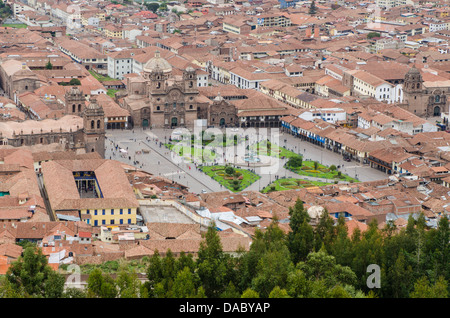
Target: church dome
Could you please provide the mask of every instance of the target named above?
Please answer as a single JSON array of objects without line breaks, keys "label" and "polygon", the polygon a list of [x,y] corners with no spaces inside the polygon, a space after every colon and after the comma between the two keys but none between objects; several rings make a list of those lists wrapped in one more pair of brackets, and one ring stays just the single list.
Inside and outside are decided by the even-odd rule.
[{"label": "church dome", "polygon": [[100,107],[97,102],[97,99],[95,95],[92,95],[89,100],[89,104],[86,107],[86,109],[99,109]]},{"label": "church dome", "polygon": [[148,61],[145,65],[143,69],[144,72],[148,72],[150,73],[156,71],[161,71],[164,73],[169,73],[172,71],[172,67],[164,58],[160,57],[160,52],[156,50],[155,55],[155,56]]},{"label": "church dome", "polygon": [[415,66],[414,64],[407,73],[413,75],[413,74],[417,74],[420,75],[420,72]]}]

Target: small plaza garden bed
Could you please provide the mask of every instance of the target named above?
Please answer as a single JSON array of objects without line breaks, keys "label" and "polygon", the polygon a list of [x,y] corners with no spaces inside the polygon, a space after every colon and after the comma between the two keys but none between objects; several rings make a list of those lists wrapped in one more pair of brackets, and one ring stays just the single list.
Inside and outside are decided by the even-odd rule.
[{"label": "small plaza garden bed", "polygon": [[291,178],[285,178],[276,180],[261,190],[262,193],[266,193],[276,191],[282,191],[296,189],[314,187],[329,185],[330,183],[318,181],[314,181],[301,179]]},{"label": "small plaza garden bed", "polygon": [[358,182],[358,180],[347,175],[338,170],[334,165],[328,167],[321,164],[316,161],[303,161],[302,156],[296,155],[298,156],[291,157],[284,167],[289,170],[303,176],[307,176],[330,180],[342,181],[353,182]]},{"label": "small plaza garden bed", "polygon": [[243,190],[258,180],[261,177],[247,170],[235,168],[231,166],[219,166],[201,166],[200,169],[202,171],[210,177],[225,187],[233,192],[238,192]]}]

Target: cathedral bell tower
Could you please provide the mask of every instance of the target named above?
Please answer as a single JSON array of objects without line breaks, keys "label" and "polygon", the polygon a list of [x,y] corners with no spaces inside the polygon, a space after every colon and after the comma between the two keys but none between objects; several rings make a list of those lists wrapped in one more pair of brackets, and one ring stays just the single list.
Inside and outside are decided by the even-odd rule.
[{"label": "cathedral bell tower", "polygon": [[423,80],[419,70],[414,66],[406,73],[405,77],[403,91],[407,93],[417,94],[422,92],[422,86]]},{"label": "cathedral bell tower", "polygon": [[186,93],[197,93],[197,75],[195,69],[189,66],[186,69],[183,73],[183,78],[184,88]]},{"label": "cathedral bell tower", "polygon": [[85,144],[86,152],[95,152],[99,153],[102,158],[104,158],[105,152],[105,125],[104,121],[105,117],[104,112],[102,107],[98,105],[96,97],[92,95],[89,101],[89,105],[85,109],[83,113],[83,127]]},{"label": "cathedral bell tower", "polygon": [[65,94],[65,113],[68,114],[81,116],[83,111],[84,111],[85,105],[85,98],[83,94],[77,86],[72,86]]}]

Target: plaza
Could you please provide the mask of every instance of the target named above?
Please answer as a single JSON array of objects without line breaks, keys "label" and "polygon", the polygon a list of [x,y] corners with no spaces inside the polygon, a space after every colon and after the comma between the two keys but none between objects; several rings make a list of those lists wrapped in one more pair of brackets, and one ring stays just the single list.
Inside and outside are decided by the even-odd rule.
[{"label": "plaza", "polygon": [[[105,145],[105,158],[117,160],[158,176],[162,176],[188,187],[190,192],[196,193],[225,191],[225,187],[199,170],[199,163],[184,160],[172,152],[164,145],[176,136],[173,129],[146,129],[140,128],[132,130],[113,130],[107,131]],[[325,150],[319,146],[301,140],[293,136],[274,129],[268,133],[271,142],[292,152],[303,156],[303,160],[312,160],[326,166],[334,165],[339,167],[340,172],[360,181],[371,181],[385,179],[387,175],[366,165],[355,162],[345,162],[341,155]],[[254,171],[260,178],[244,190],[259,191],[276,180],[282,178],[293,178],[332,183],[335,180],[329,180],[312,177],[303,177],[283,167],[289,158],[276,157],[275,164],[269,167],[249,163],[240,167]],[[204,165],[216,165],[221,162],[211,162]]]}]

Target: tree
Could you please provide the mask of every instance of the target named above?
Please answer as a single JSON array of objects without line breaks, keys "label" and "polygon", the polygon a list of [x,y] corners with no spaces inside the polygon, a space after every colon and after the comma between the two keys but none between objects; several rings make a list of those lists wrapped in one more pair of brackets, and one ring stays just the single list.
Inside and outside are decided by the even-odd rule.
[{"label": "tree", "polygon": [[367,34],[367,38],[370,39],[374,38],[375,37],[379,37],[381,36],[380,33],[376,32],[371,32]]},{"label": "tree", "polygon": [[332,242],[336,236],[336,231],[333,220],[326,209],[324,209],[322,214],[319,219],[318,223],[314,230],[314,242],[315,250],[318,251],[323,246],[329,253],[330,251]]},{"label": "tree", "polygon": [[339,216],[338,223],[336,226],[336,237],[333,243],[331,249],[332,251],[332,255],[336,258],[336,262],[340,264],[350,266],[352,262],[353,258],[353,248],[352,242],[348,236],[348,229],[343,216]]},{"label": "tree", "polygon": [[72,78],[69,82],[69,85],[76,86],[81,85],[81,84],[80,80],[76,78]]},{"label": "tree", "polygon": [[149,11],[152,11],[153,13],[157,13],[156,12],[160,6],[157,2],[153,2],[149,3],[146,3],[145,5]]},{"label": "tree", "polygon": [[240,258],[237,266],[238,270],[238,276],[240,280],[239,287],[243,291],[250,286],[258,274],[258,264],[267,252],[281,250],[285,251],[286,245],[286,236],[282,230],[278,227],[278,221],[275,217],[268,227],[263,231],[260,229],[256,229],[254,237],[249,251]]},{"label": "tree", "polygon": [[53,66],[51,62],[49,61],[51,60],[49,60],[45,67],[47,70],[52,70],[53,68]]},{"label": "tree", "polygon": [[288,276],[293,267],[287,247],[266,252],[259,261],[256,270],[256,276],[252,281],[252,289],[258,292],[261,297],[268,297],[270,293],[275,287],[284,288],[287,286]]},{"label": "tree", "polygon": [[62,297],[65,298],[87,298],[87,295],[85,291],[81,289],[73,287],[71,287],[66,289]]},{"label": "tree", "polygon": [[294,269],[294,270],[289,273],[288,280],[288,292],[289,296],[296,298],[304,298],[309,296],[310,292],[310,285],[309,281],[306,277],[305,273],[301,270],[297,268]]},{"label": "tree", "polygon": [[288,235],[287,240],[287,245],[291,254],[292,259],[295,264],[300,261],[305,260],[308,254],[313,250],[314,244],[314,232],[312,226],[309,224],[310,218],[307,212],[304,208],[301,200],[298,198],[294,206],[289,208],[290,221],[289,223],[291,230]]},{"label": "tree", "polygon": [[270,298],[290,298],[286,290],[284,289],[282,289],[278,286],[277,286],[270,292],[269,297]]},{"label": "tree", "polygon": [[315,4],[315,0],[312,0],[312,2],[309,8],[308,14],[309,13],[311,15],[315,15],[317,11],[317,8]]},{"label": "tree", "polygon": [[7,272],[8,286],[13,289],[16,293],[28,295],[34,297],[59,298],[63,295],[65,281],[63,276],[52,269],[48,264],[46,256],[42,254],[42,250],[34,246],[28,246],[24,251],[22,256],[19,257],[17,261],[13,262]]},{"label": "tree", "polygon": [[148,281],[147,283],[149,287],[149,291],[151,290],[159,283],[163,280],[163,272],[161,258],[159,253],[157,249],[155,251],[151,258],[150,257],[149,265],[147,269],[147,277]]},{"label": "tree", "polygon": [[120,271],[116,279],[116,284],[118,288],[118,293],[120,298],[139,298],[140,294],[141,287],[141,283],[138,278],[136,272],[129,272],[124,266]]},{"label": "tree", "polygon": [[287,165],[294,168],[297,168],[302,166],[302,156],[296,156],[292,157],[288,160]]},{"label": "tree", "polygon": [[87,296],[90,298],[113,298],[117,297],[118,293],[114,279],[108,275],[103,275],[101,269],[95,268],[89,275],[87,282]]},{"label": "tree", "polygon": [[172,296],[176,298],[193,298],[197,297],[197,293],[198,277],[193,273],[191,271],[187,266],[184,269],[178,272],[176,278],[175,276],[174,282],[172,288]]},{"label": "tree", "polygon": [[207,297],[218,297],[223,291],[227,282],[227,271],[225,259],[220,238],[217,233],[216,226],[213,221],[208,228],[203,240],[201,241],[199,249],[197,262],[198,274],[203,285]]},{"label": "tree", "polygon": [[247,289],[242,293],[241,298],[259,298],[259,294],[255,291],[249,288]]},{"label": "tree", "polygon": [[445,279],[450,279],[450,232],[449,221],[445,214],[440,218],[434,241],[434,259],[435,267],[434,271],[436,276],[445,275]]},{"label": "tree", "polygon": [[334,256],[330,255],[323,249],[319,251],[310,253],[305,262],[301,262],[297,265],[297,269],[301,270],[309,280],[316,282],[321,281],[320,285],[324,284],[328,288],[332,288],[333,286],[340,285],[344,286],[347,285],[354,286],[357,281],[357,276],[350,267],[337,264]]},{"label": "tree", "polygon": [[223,293],[221,294],[220,298],[238,298],[241,296],[238,290],[232,282],[229,282],[228,286],[227,287]]},{"label": "tree", "polygon": [[440,276],[437,282],[432,286],[426,276],[422,276],[414,285],[414,288],[410,295],[411,298],[448,298],[448,284],[442,276]]},{"label": "tree", "polygon": [[15,286],[8,280],[6,276],[0,276],[0,298],[25,298],[30,296],[25,292],[23,286]]},{"label": "tree", "polygon": [[166,11],[168,10],[167,3],[163,3],[165,2],[161,3],[159,7],[159,11]]}]

